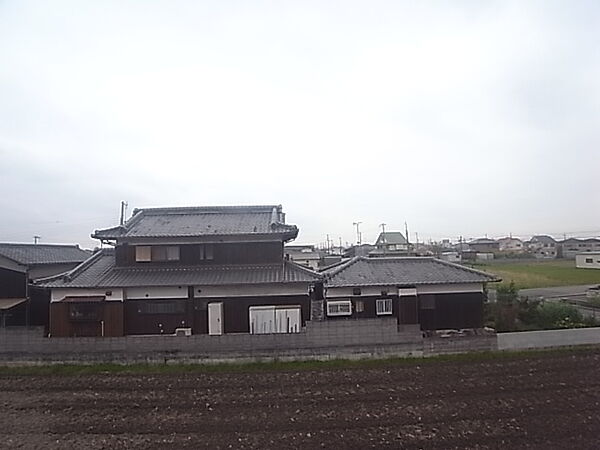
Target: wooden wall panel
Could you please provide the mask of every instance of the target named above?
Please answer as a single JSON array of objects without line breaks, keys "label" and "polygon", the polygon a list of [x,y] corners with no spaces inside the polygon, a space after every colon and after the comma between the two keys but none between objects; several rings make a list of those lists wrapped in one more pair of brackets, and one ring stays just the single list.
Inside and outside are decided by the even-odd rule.
[{"label": "wooden wall panel", "polygon": [[11,270],[4,268],[0,268],[0,298],[25,298],[27,294],[26,292],[27,278],[26,273]]},{"label": "wooden wall panel", "polygon": [[123,302],[117,301],[104,302],[104,320],[105,324],[104,335],[107,337],[118,337],[124,335],[124,311]]},{"label": "wooden wall panel", "polygon": [[[179,261],[171,261],[153,262],[150,264],[157,264],[174,266],[179,265],[210,265],[266,263],[277,263],[283,261],[283,243],[279,241],[272,242],[232,243],[226,243],[204,244],[213,246],[213,259],[200,259],[201,252],[200,249],[201,244],[187,244],[179,245],[180,251]],[[135,258],[135,246],[131,245],[123,244],[116,247],[115,251],[116,264],[119,266],[143,266],[151,263],[136,263]]]}]

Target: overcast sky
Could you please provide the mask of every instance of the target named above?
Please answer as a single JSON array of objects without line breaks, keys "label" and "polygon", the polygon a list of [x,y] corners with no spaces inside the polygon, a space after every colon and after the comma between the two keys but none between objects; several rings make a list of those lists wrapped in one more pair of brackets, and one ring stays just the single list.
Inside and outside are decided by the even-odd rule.
[{"label": "overcast sky", "polygon": [[121,199],[133,207],[238,204],[283,204],[289,222],[300,226],[299,243],[323,243],[328,232],[335,242],[356,240],[353,222],[362,221],[363,241],[374,241],[383,221],[389,230],[404,230],[404,222],[423,239],[561,233],[600,236],[600,1],[475,1],[435,2],[408,1],[186,2],[164,1],[41,2],[0,0],[0,240],[29,242],[38,234],[43,242],[76,242],[88,248],[96,243],[88,237],[94,229],[117,225]]}]

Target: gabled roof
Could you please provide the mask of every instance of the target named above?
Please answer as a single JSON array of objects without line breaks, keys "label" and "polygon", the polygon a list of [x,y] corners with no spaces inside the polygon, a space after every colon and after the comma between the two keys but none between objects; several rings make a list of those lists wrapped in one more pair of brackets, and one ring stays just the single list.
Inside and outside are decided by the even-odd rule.
[{"label": "gabled roof", "polygon": [[429,257],[411,257],[373,258],[357,257],[344,264],[323,272],[326,276],[326,284],[330,287],[386,286],[408,286],[434,284],[479,283],[501,281],[496,276],[459,265]]},{"label": "gabled roof", "polygon": [[261,206],[225,206],[201,207],[147,208],[134,210],[134,214],[124,225],[102,230],[96,230],[91,236],[100,239],[175,237],[225,236],[236,235],[280,235],[286,240],[296,238],[299,229],[294,225],[285,225],[285,216],[282,211],[281,205],[263,205]]},{"label": "gabled roof", "polygon": [[49,244],[33,244],[11,243],[0,243],[0,255],[5,257],[17,263],[24,265],[49,264],[70,263],[77,263],[88,259],[91,253],[82,249],[77,245]]},{"label": "gabled roof", "polygon": [[322,278],[319,274],[309,269],[288,261],[276,264],[188,266],[146,265],[139,267],[115,267],[114,249],[103,249],[76,268],[65,274],[38,280],[36,284],[50,288],[111,288],[189,285],[210,285],[257,284],[311,282]]},{"label": "gabled roof", "polygon": [[481,244],[494,244],[498,242],[494,240],[487,238],[477,238],[467,243],[470,245],[476,244],[474,245]]},{"label": "gabled roof", "polygon": [[535,235],[537,236],[533,236],[529,242],[532,243],[551,244],[556,244],[556,240],[550,236],[546,235]]},{"label": "gabled roof", "polygon": [[382,232],[378,237],[375,245],[394,244],[407,244],[407,240],[401,232]]},{"label": "gabled roof", "polygon": [[497,242],[501,243],[518,241],[519,242],[523,242],[520,238],[514,237],[505,237],[497,239]]},{"label": "gabled roof", "polygon": [[562,244],[579,243],[600,243],[600,238],[569,238],[558,242]]}]

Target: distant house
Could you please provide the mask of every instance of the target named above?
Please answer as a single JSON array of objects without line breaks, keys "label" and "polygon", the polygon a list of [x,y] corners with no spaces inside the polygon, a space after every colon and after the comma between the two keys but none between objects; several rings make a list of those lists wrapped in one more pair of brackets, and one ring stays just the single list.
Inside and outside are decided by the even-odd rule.
[{"label": "distant house", "polygon": [[404,256],[408,255],[409,249],[409,245],[407,240],[401,232],[381,232],[375,244],[376,248],[369,253],[369,256],[375,257],[384,256]]},{"label": "distant house", "polygon": [[314,284],[322,279],[319,274],[284,258],[284,244],[296,238],[299,228],[285,223],[285,216],[280,205],[260,206],[229,206],[138,209],[124,225],[96,231],[91,236],[115,247],[102,250],[68,273],[42,280],[39,284],[51,290],[50,327],[52,336],[112,336],[186,333],[217,335],[232,333],[298,333],[309,318],[310,302]]},{"label": "distant house", "polygon": [[575,260],[577,268],[585,268],[600,269],[600,252],[587,252],[580,254],[576,255]]},{"label": "distant house", "polygon": [[483,327],[484,284],[488,282],[500,281],[496,276],[429,257],[400,257],[370,258],[358,257],[325,271],[326,300],[325,311],[326,317],[331,320],[347,318],[358,319],[391,316],[397,318],[399,325],[417,325],[423,330],[474,328]]},{"label": "distant house", "polygon": [[462,261],[462,257],[460,253],[459,252],[451,251],[445,251],[440,254],[439,259],[440,259],[444,261],[455,263],[459,263]]},{"label": "distant house", "polygon": [[73,268],[88,258],[92,254],[75,245],[41,244],[0,243],[0,326],[46,325],[48,320],[48,304],[49,298],[42,289],[31,286],[31,282],[40,278],[65,272]]},{"label": "distant house", "polygon": [[587,238],[583,239],[575,238],[570,238],[564,240],[559,243],[559,247],[563,258],[571,259],[575,258],[577,254],[589,252],[596,252],[600,251],[600,238]]},{"label": "distant house", "polygon": [[552,259],[556,258],[558,253],[557,242],[551,236],[545,235],[538,235],[533,237],[525,243],[528,252],[533,256],[538,259]]},{"label": "distant house", "polygon": [[288,259],[300,265],[316,270],[319,266],[320,261],[322,258],[321,254],[316,250],[314,245],[286,245],[284,248],[284,253]]},{"label": "distant house", "polygon": [[453,245],[453,249],[458,252],[461,253],[470,251],[469,245],[465,242],[460,242],[458,243]]},{"label": "distant house", "polygon": [[499,251],[499,242],[492,239],[486,238],[479,238],[468,242],[469,250],[479,253],[486,253],[495,252]]},{"label": "distant house", "polygon": [[499,250],[502,252],[521,253],[525,250],[525,246],[522,240],[518,238],[510,237],[504,237],[506,238],[501,238],[497,240],[499,246]]},{"label": "distant house", "polygon": [[373,244],[361,244],[359,245],[353,245],[345,249],[343,254],[344,258],[352,258],[358,256],[366,256],[376,248]]}]

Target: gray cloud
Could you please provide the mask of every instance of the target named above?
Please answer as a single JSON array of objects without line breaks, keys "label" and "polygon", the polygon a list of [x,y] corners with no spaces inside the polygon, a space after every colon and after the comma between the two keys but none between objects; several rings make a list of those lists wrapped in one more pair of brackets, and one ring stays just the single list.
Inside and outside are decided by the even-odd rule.
[{"label": "gray cloud", "polygon": [[320,242],[326,233],[350,242],[354,239],[353,221],[362,220],[365,240],[375,239],[381,221],[391,229],[403,229],[405,221],[422,236],[432,238],[520,233],[590,231],[600,235],[600,180],[597,176],[600,109],[600,34],[597,29],[600,6],[595,2],[514,2],[461,2],[448,6],[408,2],[358,2],[237,5],[167,2],[141,6],[108,1],[98,5],[75,2],[41,3],[4,2],[0,6],[0,181],[2,190],[0,240],[28,241],[37,233],[46,241],[74,241],[91,246],[90,231],[116,223],[120,200],[127,199],[132,207],[283,202],[290,220],[301,226],[300,242]]}]

